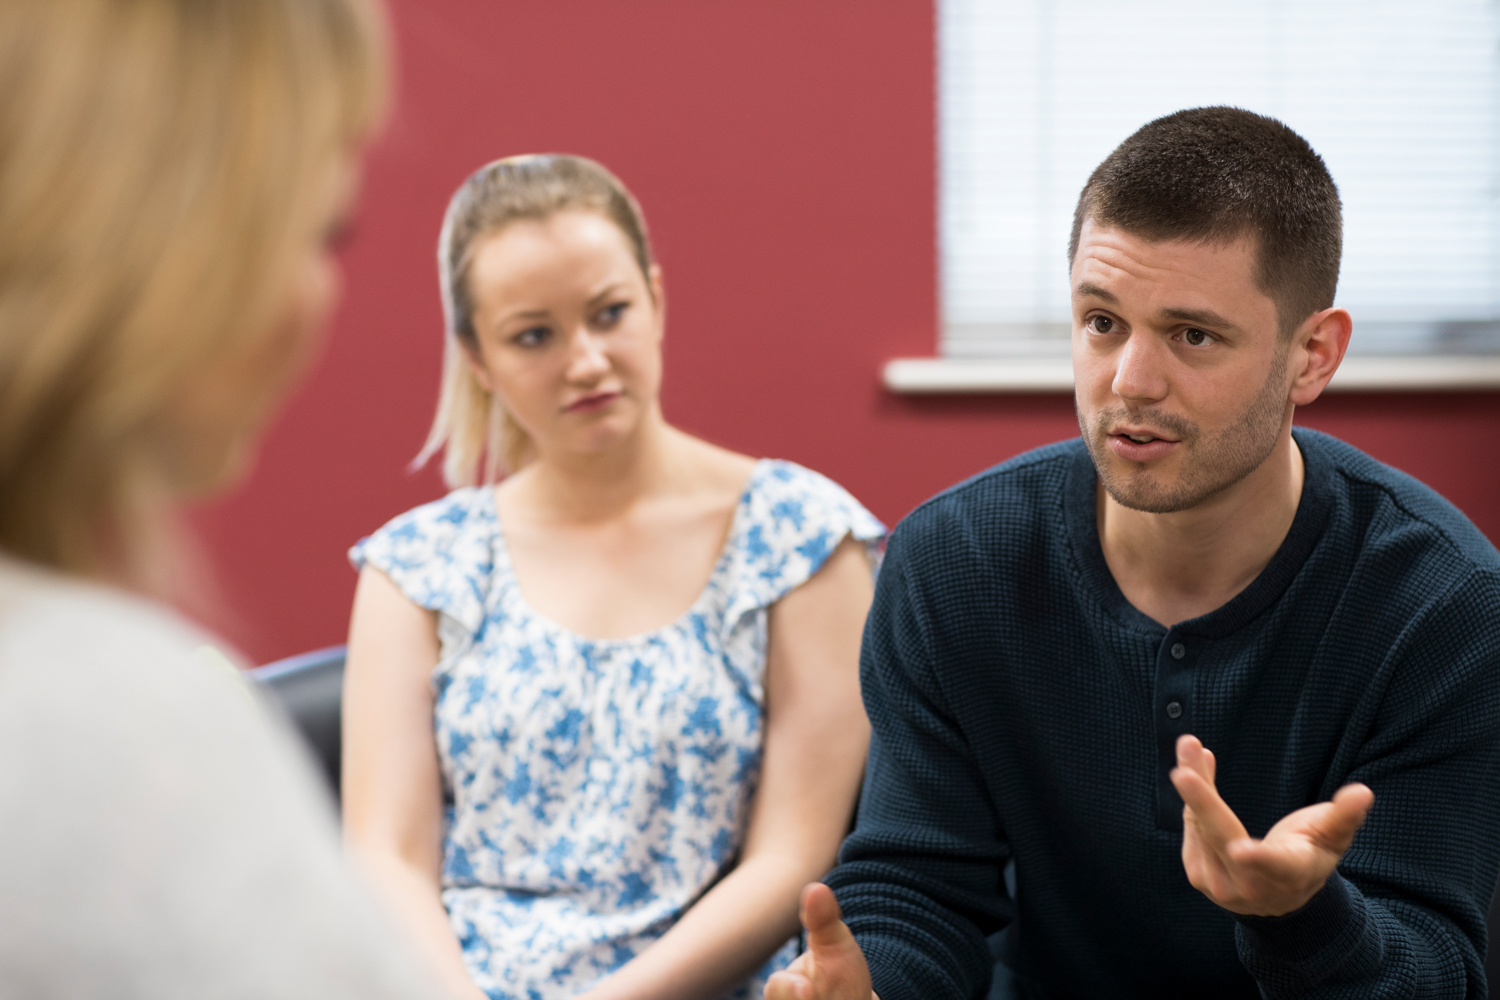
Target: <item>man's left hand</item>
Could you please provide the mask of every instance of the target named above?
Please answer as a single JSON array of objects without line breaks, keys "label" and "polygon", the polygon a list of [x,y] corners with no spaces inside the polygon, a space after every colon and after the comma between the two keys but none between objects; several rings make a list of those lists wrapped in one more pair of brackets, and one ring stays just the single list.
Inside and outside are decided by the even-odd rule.
[{"label": "man's left hand", "polygon": [[1183,864],[1191,884],[1219,906],[1237,914],[1278,917],[1300,909],[1322,889],[1363,823],[1375,799],[1372,790],[1359,782],[1341,787],[1331,800],[1295,810],[1275,824],[1263,839],[1254,839],[1215,789],[1215,757],[1195,736],[1183,735],[1176,744],[1178,765],[1170,776],[1184,802]]}]

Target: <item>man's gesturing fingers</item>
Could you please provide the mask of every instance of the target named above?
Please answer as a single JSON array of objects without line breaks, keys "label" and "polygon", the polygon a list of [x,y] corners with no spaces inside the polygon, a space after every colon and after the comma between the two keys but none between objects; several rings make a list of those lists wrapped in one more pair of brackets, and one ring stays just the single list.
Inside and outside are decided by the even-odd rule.
[{"label": "man's gesturing fingers", "polygon": [[802,922],[807,933],[807,945],[810,950],[823,951],[834,949],[857,948],[852,934],[841,918],[841,909],[832,890],[821,883],[812,883],[805,887],[802,894],[800,910]]},{"label": "man's gesturing fingers", "polygon": [[1332,800],[1295,810],[1272,827],[1263,840],[1253,839],[1213,785],[1216,765],[1212,754],[1194,737],[1182,736],[1177,743],[1178,766],[1170,776],[1184,803],[1183,866],[1191,884],[1219,905],[1234,912],[1276,917],[1299,909],[1320,891],[1351,844],[1373,803],[1373,793],[1366,785],[1354,784],[1341,788]]},{"label": "man's gesturing fingers", "polygon": [[1242,823],[1220,796],[1212,782],[1217,768],[1213,756],[1196,737],[1186,735],[1179,738],[1177,745],[1178,766],[1171,774],[1171,779],[1185,805],[1184,824],[1203,840],[1201,847],[1216,854],[1222,854],[1230,843],[1248,836]]},{"label": "man's gesturing fingers", "polygon": [[1373,794],[1367,786],[1356,784],[1340,789],[1333,800],[1298,809],[1278,822],[1263,840],[1247,839],[1228,845],[1228,868],[1233,874],[1236,890],[1232,901],[1214,900],[1237,912],[1271,916],[1283,915],[1304,906],[1326,883],[1350,845],[1373,804]]},{"label": "man's gesturing fingers", "polygon": [[1177,761],[1179,766],[1190,768],[1198,773],[1210,784],[1216,780],[1216,760],[1213,753],[1205,747],[1197,737],[1190,735],[1184,735],[1178,739],[1176,746]]},{"label": "man's gesturing fingers", "polygon": [[1339,858],[1349,849],[1355,835],[1366,819],[1374,801],[1373,790],[1361,783],[1353,783],[1339,789],[1328,804],[1328,808],[1309,825],[1309,837],[1320,847]]},{"label": "man's gesturing fingers", "polygon": [[1331,800],[1294,811],[1275,824],[1262,841],[1249,840],[1233,845],[1229,853],[1233,859],[1262,866],[1267,872],[1292,871],[1300,866],[1321,865],[1331,872],[1348,849],[1373,804],[1373,792],[1363,783],[1354,783],[1339,789]]},{"label": "man's gesturing fingers", "polygon": [[768,980],[764,993],[765,1000],[872,1000],[872,990],[868,967],[863,954],[848,927],[842,922],[840,909],[832,890],[819,882],[804,887],[801,899],[801,918],[806,932],[807,950],[785,970],[774,975]]}]

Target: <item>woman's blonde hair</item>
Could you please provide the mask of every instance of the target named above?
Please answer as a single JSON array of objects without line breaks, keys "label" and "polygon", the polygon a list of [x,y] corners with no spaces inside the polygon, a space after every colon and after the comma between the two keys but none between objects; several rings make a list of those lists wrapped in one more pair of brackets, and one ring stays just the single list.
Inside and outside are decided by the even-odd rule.
[{"label": "woman's blonde hair", "polygon": [[0,321],[0,549],[66,571],[92,573],[109,561],[128,576],[151,559],[150,540],[174,488],[163,440],[164,406],[214,364],[273,334],[313,226],[322,226],[328,171],[372,129],[385,99],[385,29],[371,0],[7,0],[0,4]]},{"label": "woman's blonde hair", "polygon": [[481,480],[489,483],[525,464],[531,443],[501,403],[478,382],[467,356],[479,353],[468,276],[482,241],[518,220],[542,220],[562,210],[595,211],[614,223],[630,242],[636,261],[649,283],[653,259],[646,226],[638,204],[622,183],[601,164],[576,155],[551,154],[518,156],[491,162],[467,178],[450,200],[439,239],[438,264],[447,331],[440,400],[429,436],[415,463],[419,467],[440,449],[444,450],[443,475],[449,487],[472,485]]}]

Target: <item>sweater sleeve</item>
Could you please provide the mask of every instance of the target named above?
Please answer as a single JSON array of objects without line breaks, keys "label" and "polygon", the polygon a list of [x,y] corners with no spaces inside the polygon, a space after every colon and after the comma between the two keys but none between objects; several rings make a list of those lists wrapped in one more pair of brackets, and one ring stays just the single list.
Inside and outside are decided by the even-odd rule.
[{"label": "sweater sleeve", "polygon": [[872,742],[856,830],[843,846],[840,865],[827,878],[868,961],[876,991],[883,1000],[966,1000],[986,992],[993,968],[985,937],[1008,923],[1013,911],[1001,874],[1010,853],[979,767],[943,700],[936,678],[926,607],[912,586],[906,548],[899,528],[888,545],[862,647],[861,678],[866,708],[872,724]]},{"label": "sweater sleeve", "polygon": [[1500,867],[1500,592],[1500,584],[1491,573],[1475,572],[1432,600],[1408,628],[1382,671],[1388,680],[1352,769],[1329,777],[1325,795],[1350,782],[1365,782],[1375,793],[1373,810],[1327,886],[1301,910],[1280,918],[1238,917],[1237,943],[1241,959],[1268,998],[1424,997],[1479,998],[1487,995],[1483,966],[1487,913]]}]

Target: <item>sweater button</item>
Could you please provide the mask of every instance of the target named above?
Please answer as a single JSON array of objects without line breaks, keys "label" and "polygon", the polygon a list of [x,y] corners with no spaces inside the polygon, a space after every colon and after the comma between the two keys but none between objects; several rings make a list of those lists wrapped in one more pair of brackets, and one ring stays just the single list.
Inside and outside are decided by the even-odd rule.
[{"label": "sweater button", "polygon": [[1184,659],[1186,652],[1186,648],[1183,643],[1179,642],[1173,644],[1170,649],[1170,653],[1173,658],[1179,660]]},{"label": "sweater button", "polygon": [[1175,700],[1167,703],[1165,710],[1168,717],[1174,720],[1179,718],[1183,711],[1181,703]]}]

